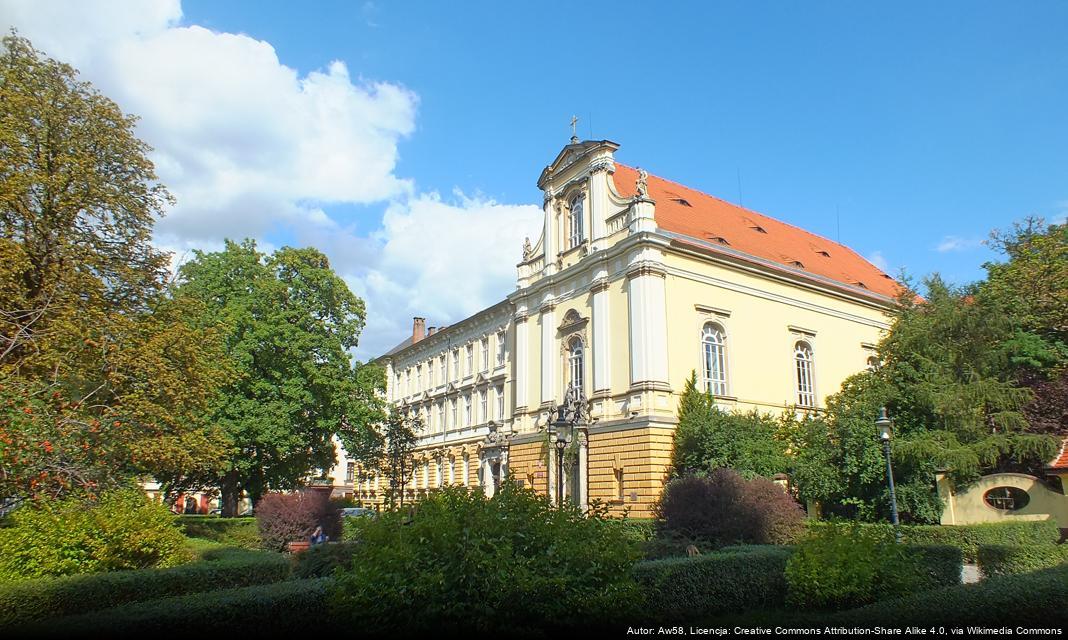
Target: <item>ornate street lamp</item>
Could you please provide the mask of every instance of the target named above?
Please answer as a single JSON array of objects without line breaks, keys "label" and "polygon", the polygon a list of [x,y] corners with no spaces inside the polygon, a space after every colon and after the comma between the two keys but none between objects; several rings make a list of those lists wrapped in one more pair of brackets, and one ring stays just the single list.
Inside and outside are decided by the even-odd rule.
[{"label": "ornate street lamp", "polygon": [[886,458],[887,473],[891,502],[891,521],[894,528],[895,539],[899,544],[901,541],[901,534],[900,529],[891,459],[891,455],[890,442],[892,434],[892,422],[888,417],[886,408],[882,406],[878,419],[874,422],[878,432],[878,436],[883,445],[885,460]]},{"label": "ornate street lamp", "polygon": [[565,452],[567,448],[574,440],[577,427],[586,425],[587,401],[583,392],[569,384],[562,404],[552,409],[551,414],[556,414],[549,426],[549,433],[550,447],[555,449],[557,458],[556,488],[557,498],[556,505],[562,505],[564,493],[563,473]]}]

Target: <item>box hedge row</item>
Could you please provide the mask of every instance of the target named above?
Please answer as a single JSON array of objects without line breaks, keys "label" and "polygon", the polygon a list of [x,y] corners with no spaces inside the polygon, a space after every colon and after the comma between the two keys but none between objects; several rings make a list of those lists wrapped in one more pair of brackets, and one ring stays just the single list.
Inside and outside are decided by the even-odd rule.
[{"label": "box hedge row", "polygon": [[750,550],[740,550],[696,556],[692,558],[673,558],[642,562],[636,565],[634,574],[644,593],[646,611],[651,619],[695,619],[745,608],[778,608],[785,603],[786,595],[785,566],[792,552],[789,548],[775,547],[757,547]]},{"label": "box hedge row", "polygon": [[108,572],[56,578],[44,578],[0,584],[0,629],[32,621],[104,609],[128,603],[225,588],[271,583],[287,579],[290,573],[290,561],[280,554],[243,551],[239,556],[222,555],[223,559],[199,562],[172,568]]},{"label": "box hedge row", "polygon": [[1068,562],[1068,545],[979,545],[978,562],[980,570],[986,577],[1024,573],[1052,567]]},{"label": "box hedge row", "polygon": [[129,604],[107,610],[63,618],[22,629],[32,635],[75,637],[120,637],[147,634],[165,634],[167,638],[177,630],[184,636],[204,633],[212,637],[222,632],[239,632],[245,636],[279,637],[285,635],[312,637],[330,632],[327,599],[332,578],[314,578],[206,592]]},{"label": "box hedge row", "polygon": [[[1034,545],[1053,545],[1059,540],[1060,533],[1057,523],[1052,520],[976,524],[972,525],[904,525],[900,527],[904,543],[923,545],[950,545],[960,548],[966,562],[977,562],[979,545],[988,544]],[[893,528],[891,524],[875,523],[858,524],[862,528],[892,534]],[[808,521],[805,525],[809,528],[824,527],[834,523],[818,521]]]},{"label": "box hedge row", "polygon": [[1036,572],[992,577],[978,583],[943,588],[885,601],[860,608],[835,614],[824,621],[845,626],[854,625],[868,627],[880,625],[898,627],[914,625],[926,628],[947,625],[999,627],[1057,628],[1068,625],[1068,564]]},{"label": "box hedge row", "polygon": [[192,515],[175,515],[175,520],[182,533],[188,537],[210,540],[226,545],[251,549],[260,549],[261,545],[256,519],[251,517],[233,518],[223,518],[218,516]]}]

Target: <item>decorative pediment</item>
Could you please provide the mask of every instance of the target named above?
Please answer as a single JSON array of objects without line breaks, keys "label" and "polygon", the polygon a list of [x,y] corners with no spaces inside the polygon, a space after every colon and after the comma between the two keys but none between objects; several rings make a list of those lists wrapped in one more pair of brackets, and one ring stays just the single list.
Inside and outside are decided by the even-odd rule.
[{"label": "decorative pediment", "polygon": [[572,309],[567,312],[558,328],[558,332],[562,335],[570,334],[581,331],[585,328],[589,321],[589,317],[583,317],[576,311]]},{"label": "decorative pediment", "polygon": [[574,142],[563,147],[555,160],[544,169],[538,181],[538,187],[544,190],[546,181],[559,171],[573,164],[583,157],[593,151],[607,148],[611,153],[620,148],[618,144],[608,140],[590,141]]}]

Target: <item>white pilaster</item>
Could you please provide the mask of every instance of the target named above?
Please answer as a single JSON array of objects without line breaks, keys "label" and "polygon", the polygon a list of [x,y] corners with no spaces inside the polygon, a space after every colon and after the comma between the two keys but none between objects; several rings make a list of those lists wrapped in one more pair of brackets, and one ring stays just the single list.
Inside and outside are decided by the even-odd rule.
[{"label": "white pilaster", "polygon": [[609,312],[607,272],[601,269],[591,288],[593,294],[592,298],[593,360],[593,391],[609,390],[610,386],[609,320]]},{"label": "white pilaster", "polygon": [[556,353],[555,346],[555,322],[554,305],[550,302],[542,306],[541,313],[541,399],[541,403],[554,402],[555,396]]},{"label": "white pilaster", "polygon": [[514,323],[515,329],[514,367],[512,375],[515,392],[515,409],[519,410],[525,408],[528,402],[527,398],[529,381],[528,377],[529,363],[528,318],[525,306],[517,312]]},{"label": "white pilaster", "polygon": [[631,368],[631,384],[646,383],[668,383],[665,278],[665,272],[660,264],[641,261],[628,271]]},{"label": "white pilaster", "polygon": [[556,221],[554,200],[551,186],[547,185],[545,191],[543,245],[544,256],[543,275],[551,275],[556,272],[556,267],[558,240],[556,229]]}]

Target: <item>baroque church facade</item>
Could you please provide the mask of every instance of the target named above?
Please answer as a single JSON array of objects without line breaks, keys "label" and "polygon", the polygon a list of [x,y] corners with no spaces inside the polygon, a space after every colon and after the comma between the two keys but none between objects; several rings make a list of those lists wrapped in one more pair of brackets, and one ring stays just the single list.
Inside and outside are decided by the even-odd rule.
[{"label": "baroque church facade", "polygon": [[[448,327],[426,327],[423,318],[414,318],[412,336],[377,360],[387,370],[387,395],[394,408],[423,418],[412,481],[407,488],[411,498],[447,484],[478,486],[491,495],[506,476],[555,497],[558,480],[568,498],[584,506],[595,500],[608,504],[613,513],[649,517],[665,482],[672,449],[678,397],[692,371],[724,411],[819,410],[846,377],[875,364],[875,346],[886,328],[898,283],[846,246],[615,161],[616,142],[573,139],[537,179],[544,196],[544,224],[538,242],[524,244],[515,290],[498,303]],[[562,467],[549,444],[553,408],[563,401],[569,386],[588,397],[588,421],[578,431]],[[384,501],[385,479],[364,476],[343,454],[334,474],[336,491],[375,505]]]}]

